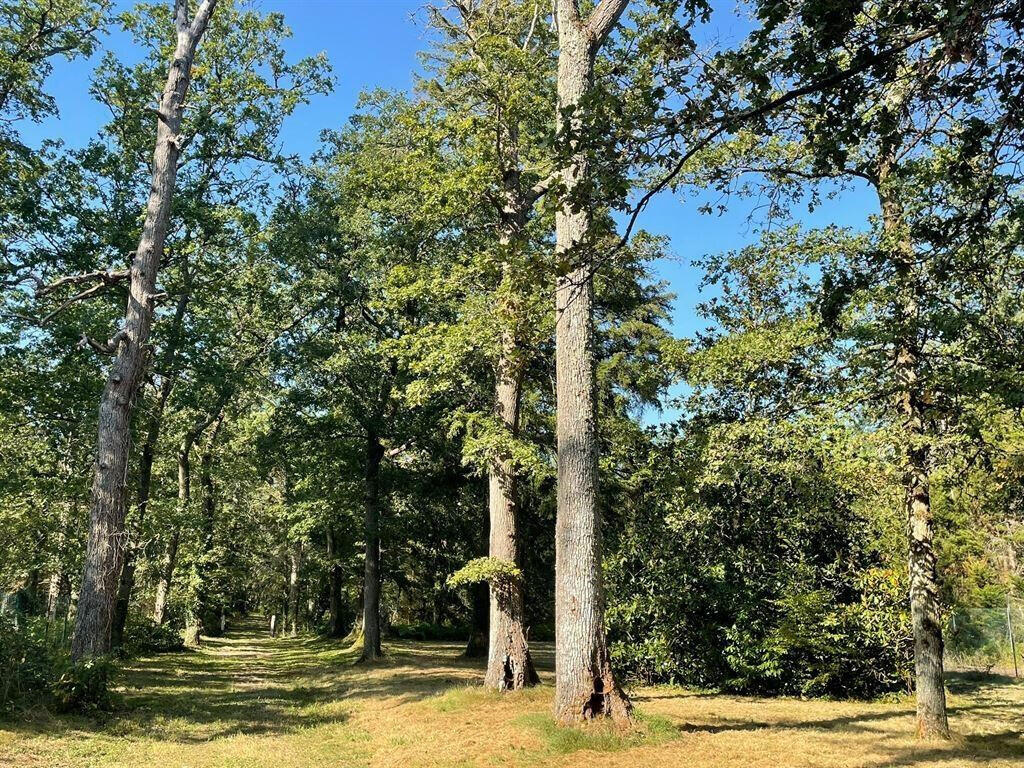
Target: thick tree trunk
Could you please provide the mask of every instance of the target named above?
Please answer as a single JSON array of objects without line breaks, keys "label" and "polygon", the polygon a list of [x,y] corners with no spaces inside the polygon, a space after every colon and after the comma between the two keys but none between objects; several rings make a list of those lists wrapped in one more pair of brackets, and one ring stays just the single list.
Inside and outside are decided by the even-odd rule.
[{"label": "thick tree trunk", "polygon": [[380,552],[380,469],[384,454],[384,449],[377,434],[370,430],[367,437],[365,472],[365,518],[364,522],[365,554],[362,636],[363,643],[362,660],[372,661],[381,657],[380,599],[381,587]]},{"label": "thick tree trunk", "polygon": [[125,513],[125,492],[134,401],[145,363],[147,344],[152,324],[157,272],[163,254],[179,157],[178,135],[196,47],[205,30],[216,0],[202,0],[194,19],[189,20],[186,0],[175,0],[176,47],[160,102],[152,172],[152,183],[140,242],[131,264],[129,294],[124,323],[112,346],[117,351],[100,403],[89,534],[72,643],[72,658],[77,659],[106,654],[110,649],[112,623],[120,575]]},{"label": "thick tree trunk", "polygon": [[292,637],[297,637],[300,611],[300,596],[299,592],[302,555],[302,541],[294,541],[290,557],[290,568],[288,588],[288,601],[290,632]]},{"label": "thick tree trunk", "polygon": [[[163,377],[156,404],[150,417],[140,458],[137,500],[137,518],[135,536],[129,536],[124,556],[112,629],[112,647],[117,648],[121,646],[134,583],[138,550],[137,537],[141,534],[150,498],[152,482],[152,470],[155,458],[156,446],[161,431],[165,409],[175,382],[177,373],[176,366],[179,339],[190,294],[188,289],[179,296],[163,362]],[[190,282],[187,263],[183,267],[187,286]]]},{"label": "thick tree trunk", "polygon": [[329,574],[329,592],[328,596],[329,614],[329,636],[335,638],[342,637],[344,633],[342,625],[342,568],[338,558],[336,534],[332,526],[328,526],[326,534],[327,540],[327,551]]},{"label": "thick tree trunk", "polygon": [[563,190],[556,213],[556,262],[559,266],[556,294],[557,475],[556,565],[556,686],[554,712],[558,722],[569,723],[607,716],[617,719],[631,719],[631,704],[613,677],[604,626],[604,601],[600,554],[600,523],[597,502],[597,451],[591,224],[588,159],[584,139],[588,132],[582,110],[591,87],[596,50],[626,6],[625,0],[603,0],[586,23],[580,18],[576,0],[558,0],[559,52],[558,75],[558,134],[573,156],[562,175]]},{"label": "thick tree trunk", "polygon": [[[484,686],[500,690],[519,690],[539,682],[528,646],[523,623],[523,602],[522,585],[520,579],[504,579],[490,584],[489,651]],[[515,468],[506,457],[496,462],[489,470],[489,509],[490,525],[489,556],[517,565],[519,561],[519,551]],[[518,435],[521,386],[520,366],[514,359],[514,341],[511,333],[506,333],[505,350],[496,368],[496,415],[513,438]]]},{"label": "thick tree trunk", "polygon": [[893,165],[884,161],[879,172],[878,188],[883,220],[883,232],[893,256],[902,283],[903,305],[900,309],[902,330],[896,351],[896,373],[900,389],[900,406],[906,432],[904,485],[905,483],[910,591],[909,597],[914,641],[917,718],[916,731],[919,738],[949,739],[944,682],[944,648],[941,624],[939,589],[929,491],[928,450],[921,387],[919,380],[920,346],[917,331],[918,300],[914,273],[914,249],[906,229],[902,206],[888,188],[888,181]]}]

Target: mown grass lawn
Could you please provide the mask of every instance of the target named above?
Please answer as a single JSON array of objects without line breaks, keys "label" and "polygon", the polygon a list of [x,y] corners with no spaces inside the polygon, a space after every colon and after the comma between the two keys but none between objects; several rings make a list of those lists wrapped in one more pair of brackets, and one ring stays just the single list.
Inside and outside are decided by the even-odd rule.
[{"label": "mown grass lawn", "polygon": [[[270,638],[250,624],[206,644],[202,650],[143,659],[130,664],[118,681],[122,701],[117,712],[102,719],[58,718],[40,713],[0,722],[0,766],[111,766],[312,768],[374,766],[620,766],[697,768],[727,766],[864,766],[1023,766],[1024,758],[1024,684],[1003,676],[954,676],[951,680],[951,721],[956,737],[947,744],[918,743],[912,737],[912,702],[832,702],[711,695],[674,688],[638,688],[631,692],[641,718],[630,733],[604,727],[568,730],[555,727],[550,719],[551,686],[503,697],[477,688],[482,663],[461,659],[459,644],[391,642],[387,660],[374,666],[356,665],[354,654],[335,643],[313,638]],[[543,678],[551,682],[552,648],[536,649]]]}]

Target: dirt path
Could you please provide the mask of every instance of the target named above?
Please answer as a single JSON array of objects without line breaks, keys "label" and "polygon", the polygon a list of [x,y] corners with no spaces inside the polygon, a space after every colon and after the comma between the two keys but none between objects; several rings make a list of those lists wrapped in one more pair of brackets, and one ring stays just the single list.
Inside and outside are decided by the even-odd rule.
[{"label": "dirt path", "polygon": [[[1018,766],[1024,763],[1024,684],[993,676],[958,676],[951,681],[951,722],[958,736],[951,744],[919,744],[910,735],[913,721],[910,701],[882,703],[808,701],[711,695],[670,688],[633,690],[642,721],[636,731],[624,733],[598,728],[582,732],[555,728],[550,720],[551,687],[503,696],[480,690],[481,662],[461,659],[461,644],[392,642],[385,662],[369,666],[354,664],[356,653],[336,643],[310,637],[270,639],[261,624],[252,622],[233,628],[224,638],[208,640],[200,651],[158,656],[129,663],[119,681],[122,707],[106,719],[56,718],[40,713],[20,722],[0,723],[0,766],[92,767],[285,768],[462,766],[579,766],[722,768],[726,766],[877,768],[888,766]],[[543,679],[551,681],[551,648],[537,648]]]}]

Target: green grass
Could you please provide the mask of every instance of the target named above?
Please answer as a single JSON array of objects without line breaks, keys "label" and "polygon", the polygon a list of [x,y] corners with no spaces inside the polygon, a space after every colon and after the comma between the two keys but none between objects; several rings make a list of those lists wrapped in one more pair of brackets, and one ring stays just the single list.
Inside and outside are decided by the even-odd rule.
[{"label": "green grass", "polygon": [[1007,677],[980,674],[956,675],[950,681],[951,722],[956,739],[946,744],[917,743],[913,738],[913,701],[831,702],[716,695],[670,687],[631,690],[638,717],[635,726],[624,730],[604,723],[570,729],[557,726],[551,715],[552,646],[538,643],[533,649],[545,686],[505,695],[480,688],[482,661],[461,658],[462,643],[395,641],[382,661],[370,665],[356,664],[358,653],[345,644],[308,637],[271,639],[254,623],[240,627],[196,650],[131,661],[115,680],[122,705],[115,712],[100,718],[67,717],[34,710],[0,723],[0,766],[43,768],[140,768],[154,766],[201,768],[350,768],[386,766],[397,768],[493,766],[497,768],[599,764],[604,768],[724,768],[728,766],[878,768],[894,765],[958,767],[1024,765],[1021,713],[1024,709],[1024,685]]}]

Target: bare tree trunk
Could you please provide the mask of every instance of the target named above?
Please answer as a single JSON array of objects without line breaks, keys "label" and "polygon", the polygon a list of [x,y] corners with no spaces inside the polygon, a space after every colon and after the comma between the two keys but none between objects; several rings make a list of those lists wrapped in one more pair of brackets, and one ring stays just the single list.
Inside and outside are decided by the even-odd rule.
[{"label": "bare tree trunk", "polygon": [[111,631],[120,571],[125,512],[125,481],[127,476],[132,410],[145,363],[147,344],[151,328],[158,267],[162,259],[179,156],[178,134],[197,44],[204,33],[216,0],[204,0],[190,21],[187,0],[175,0],[176,47],[159,107],[151,186],[142,235],[130,269],[129,297],[123,327],[110,345],[116,351],[99,407],[97,448],[90,515],[90,528],[72,645],[72,657],[76,659],[106,654],[110,649]]},{"label": "bare tree trunk", "polygon": [[293,545],[290,560],[290,566],[288,600],[290,628],[291,636],[295,638],[298,634],[299,613],[300,609],[299,580],[302,557],[302,540],[296,540]]},{"label": "bare tree trunk", "polygon": [[631,719],[632,706],[612,674],[604,624],[604,600],[600,556],[600,523],[597,505],[597,452],[591,225],[588,154],[585,145],[585,99],[592,88],[595,53],[625,8],[627,0],[603,0],[586,22],[581,18],[576,0],[558,0],[559,57],[558,70],[558,135],[573,157],[562,175],[563,190],[556,213],[556,263],[560,265],[556,289],[557,493],[556,547],[556,687],[554,711],[557,721],[567,724],[609,715],[616,719]]},{"label": "bare tree trunk", "polygon": [[156,445],[161,431],[164,412],[177,376],[177,362],[178,346],[185,313],[190,296],[190,281],[187,262],[184,267],[186,288],[179,297],[177,303],[163,363],[163,377],[156,404],[151,414],[140,459],[137,499],[137,519],[135,536],[129,536],[124,556],[112,629],[112,648],[120,647],[127,618],[136,570],[135,562],[138,552],[138,543],[132,540],[139,536],[144,523],[152,486],[152,470],[155,458]]},{"label": "bare tree trunk", "polygon": [[200,527],[201,538],[198,557],[194,564],[192,582],[194,590],[192,611],[188,618],[186,637],[191,639],[194,645],[199,645],[202,634],[210,634],[210,626],[215,625],[211,618],[208,578],[215,534],[216,498],[213,476],[213,458],[217,440],[224,421],[225,410],[221,409],[217,414],[213,429],[201,454],[199,479],[202,496],[202,513]]},{"label": "bare tree trunk", "polygon": [[[176,524],[166,549],[156,590],[153,619],[156,624],[163,624],[167,617],[167,608],[180,539],[180,530]],[[177,518],[179,526],[184,518],[191,501],[191,473],[190,454],[194,438],[194,432],[189,432],[183,440],[178,455],[178,501]]]},{"label": "bare tree trunk", "polygon": [[343,637],[342,618],[342,569],[338,558],[336,536],[334,528],[328,525],[326,534],[327,540],[327,551],[329,574],[329,637]]},{"label": "bare tree trunk", "polygon": [[[490,586],[489,648],[484,686],[499,690],[518,690],[540,682],[530,654],[523,623],[523,600],[522,585],[519,579],[494,580]],[[517,491],[515,469],[510,460],[506,458],[496,462],[489,470],[489,509],[490,525],[489,556],[515,565],[519,563]],[[496,414],[513,438],[518,435],[521,386],[520,366],[514,359],[514,336],[508,331],[504,341],[505,350],[496,368]]]},{"label": "bare tree trunk", "polygon": [[384,454],[384,449],[377,434],[370,429],[367,435],[365,474],[365,518],[364,522],[365,552],[363,610],[363,644],[362,659],[369,661],[381,658],[380,598],[381,588],[380,553],[380,469]]},{"label": "bare tree trunk", "polygon": [[881,163],[878,181],[878,192],[883,216],[883,232],[891,248],[902,283],[902,337],[896,348],[896,373],[900,388],[900,404],[906,435],[904,484],[906,497],[910,590],[909,599],[914,639],[915,681],[917,708],[916,732],[919,738],[949,739],[944,682],[944,647],[941,624],[939,592],[929,487],[927,435],[925,429],[924,407],[919,379],[920,345],[916,328],[918,304],[914,273],[914,248],[907,232],[902,206],[888,188],[887,182],[894,165],[891,154]]}]

